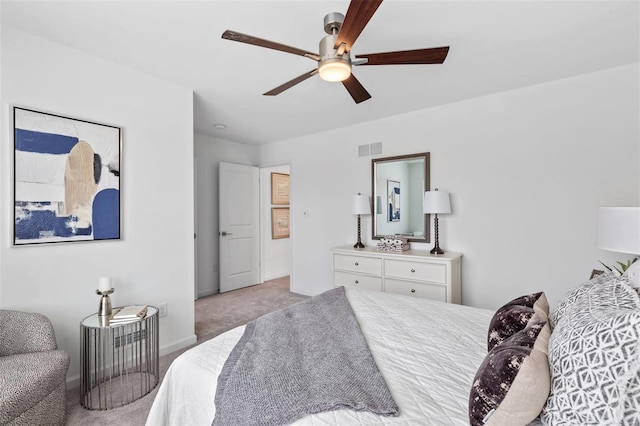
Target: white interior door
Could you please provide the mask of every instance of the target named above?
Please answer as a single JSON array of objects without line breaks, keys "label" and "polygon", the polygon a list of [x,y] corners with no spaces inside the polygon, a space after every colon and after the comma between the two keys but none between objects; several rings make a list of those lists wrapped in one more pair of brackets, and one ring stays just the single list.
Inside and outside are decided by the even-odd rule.
[{"label": "white interior door", "polygon": [[220,293],[260,283],[259,234],[259,169],[255,167],[221,162],[219,169],[219,253],[220,275]]}]

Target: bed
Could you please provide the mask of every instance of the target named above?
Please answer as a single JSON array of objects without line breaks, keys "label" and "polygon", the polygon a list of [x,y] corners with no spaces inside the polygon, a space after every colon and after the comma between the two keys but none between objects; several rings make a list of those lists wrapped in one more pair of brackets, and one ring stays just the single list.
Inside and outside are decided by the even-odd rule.
[{"label": "bed", "polygon": [[[359,322],[375,360],[400,410],[400,416],[382,418],[374,414],[347,410],[340,410],[307,416],[293,424],[304,425],[346,424],[353,425],[390,424],[397,425],[457,425],[468,424],[468,401],[471,381],[486,354],[487,326],[493,315],[492,311],[391,294],[347,289],[347,297]],[[242,335],[244,325],[229,331],[186,352],[173,362],[166,374],[155,400],[147,421],[147,425],[210,425],[215,414],[214,400],[217,378],[227,357]]]},{"label": "bed", "polygon": [[[372,355],[399,409],[398,417],[382,417],[371,413],[342,409],[305,416],[292,424],[299,425],[468,425],[470,421],[470,393],[476,386],[478,376],[495,349],[487,353],[488,331],[501,311],[510,312],[515,308],[521,320],[522,306],[513,306],[532,296],[544,298],[544,292],[514,300],[496,311],[487,310],[392,294],[346,289],[346,296],[359,323]],[[614,334],[620,329],[635,349],[626,352],[623,366],[612,367],[612,359],[621,358],[617,347],[605,349],[602,356],[594,357],[580,353],[575,365],[583,365],[596,361],[605,363],[600,378],[613,373],[611,389],[616,393],[602,394],[602,388],[569,390],[569,398],[579,392],[589,392],[587,407],[574,407],[549,413],[547,424],[558,424],[559,419],[569,419],[565,424],[638,424],[640,397],[640,356],[638,346],[640,327],[640,298],[627,284],[617,282],[613,287],[606,287],[601,277],[596,287],[591,280],[565,296],[555,311],[547,319],[548,307],[540,326],[545,328],[543,375],[548,375],[544,396],[536,414],[546,405],[560,407],[567,405],[566,394],[562,393],[563,379],[585,372],[561,371],[573,355],[562,352],[567,347],[576,347],[575,342],[596,337],[601,331],[590,328],[593,323],[604,325]],[[147,420],[149,426],[172,425],[210,425],[216,413],[214,401],[218,377],[226,360],[243,334],[244,325],[203,343],[179,356],[169,368],[157,394]],[[495,414],[486,424],[514,424]],[[552,321],[559,336],[553,344],[548,344]],[[541,425],[540,417],[532,416],[530,425]],[[516,403],[516,407],[528,398],[526,391]],[[597,411],[593,408],[599,400],[604,408]],[[531,387],[531,382],[522,381],[525,391]],[[505,351],[510,345],[493,343]],[[576,341],[564,342],[564,333]],[[513,382],[507,398],[517,388]],[[608,318],[613,318],[615,326],[607,325]],[[613,306],[612,300],[629,306]],[[619,320],[622,316],[628,324],[622,326]],[[560,389],[555,396],[553,390],[559,383]],[[557,359],[550,369],[552,355]],[[523,332],[532,329],[528,324]],[[604,305],[603,310],[593,305]],[[587,366],[595,369],[602,366]]]}]

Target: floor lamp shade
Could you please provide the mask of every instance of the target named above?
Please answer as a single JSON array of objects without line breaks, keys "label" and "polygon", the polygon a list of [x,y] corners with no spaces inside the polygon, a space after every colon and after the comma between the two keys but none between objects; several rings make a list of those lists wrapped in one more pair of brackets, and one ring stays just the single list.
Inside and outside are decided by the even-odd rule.
[{"label": "floor lamp shade", "polygon": [[640,207],[599,207],[597,213],[597,244],[598,248],[610,251],[629,254],[640,255]]}]

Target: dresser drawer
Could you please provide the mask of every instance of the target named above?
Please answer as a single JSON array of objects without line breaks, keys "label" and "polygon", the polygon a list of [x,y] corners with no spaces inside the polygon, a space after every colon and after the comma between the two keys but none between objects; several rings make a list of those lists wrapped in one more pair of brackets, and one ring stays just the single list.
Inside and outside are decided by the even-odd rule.
[{"label": "dresser drawer", "polygon": [[442,285],[412,282],[390,279],[385,279],[385,292],[401,294],[416,297],[446,302],[446,286]]},{"label": "dresser drawer", "polygon": [[334,254],[334,269],[377,275],[382,275],[382,259],[369,257],[345,255],[341,254]]},{"label": "dresser drawer", "polygon": [[337,271],[334,271],[334,286],[342,286],[380,292],[382,291],[382,278],[373,276],[355,274]]},{"label": "dresser drawer", "polygon": [[444,264],[436,263],[424,263],[412,261],[395,260],[385,259],[385,276],[390,277],[421,281],[426,281],[436,283],[446,284],[446,267]]}]

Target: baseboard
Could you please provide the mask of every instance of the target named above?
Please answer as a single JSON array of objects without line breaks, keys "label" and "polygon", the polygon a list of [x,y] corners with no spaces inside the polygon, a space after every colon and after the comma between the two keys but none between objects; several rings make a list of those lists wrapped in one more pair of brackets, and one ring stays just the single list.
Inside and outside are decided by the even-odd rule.
[{"label": "baseboard", "polygon": [[160,356],[163,356],[181,349],[185,348],[194,344],[197,342],[197,337],[194,333],[193,335],[171,344],[160,347]]},{"label": "baseboard", "polygon": [[80,379],[79,374],[71,377],[67,377],[66,384],[66,385],[67,390],[76,389],[74,388],[79,388],[80,384]]},{"label": "baseboard", "polygon": [[283,272],[279,274],[277,274],[266,276],[264,278],[264,282],[281,278],[285,277],[290,276],[290,273],[288,272]]},{"label": "baseboard", "polygon": [[[194,333],[193,335],[183,339],[161,347],[159,349],[159,356],[163,356],[184,348],[188,347],[196,343],[197,343],[197,337]],[[67,377],[66,384],[67,389],[74,389],[80,387],[80,374],[75,375]]]},{"label": "baseboard", "polygon": [[219,292],[217,288],[216,289],[200,292],[196,295],[198,299],[204,297],[205,297],[220,293]]}]

